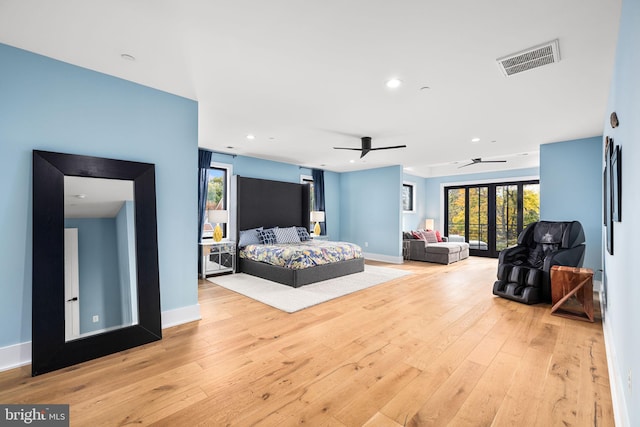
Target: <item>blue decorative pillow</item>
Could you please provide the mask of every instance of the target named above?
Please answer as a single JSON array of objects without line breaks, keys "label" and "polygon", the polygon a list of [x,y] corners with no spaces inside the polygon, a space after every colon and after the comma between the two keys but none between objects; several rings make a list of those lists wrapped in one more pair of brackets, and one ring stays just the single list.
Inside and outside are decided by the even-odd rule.
[{"label": "blue decorative pillow", "polygon": [[296,226],[285,228],[279,228],[275,229],[276,242],[279,244],[286,243],[300,243],[300,240]]},{"label": "blue decorative pillow", "polygon": [[297,227],[297,231],[299,238],[301,242],[310,240],[310,236],[308,230],[304,227]]},{"label": "blue decorative pillow", "polygon": [[275,228],[270,228],[272,229],[265,229],[258,231],[258,233],[259,239],[261,244],[276,244],[276,241]]},{"label": "blue decorative pillow", "polygon": [[259,231],[263,230],[263,227],[255,228],[256,229],[241,230],[239,233],[239,238],[238,247],[244,247],[251,244],[260,244],[260,241],[258,233]]}]

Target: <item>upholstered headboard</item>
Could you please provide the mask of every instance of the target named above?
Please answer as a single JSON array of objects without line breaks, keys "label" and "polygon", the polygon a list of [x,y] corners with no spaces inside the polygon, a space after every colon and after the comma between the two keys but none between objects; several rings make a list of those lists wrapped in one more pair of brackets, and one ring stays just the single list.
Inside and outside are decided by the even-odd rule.
[{"label": "upholstered headboard", "polygon": [[309,227],[310,221],[310,194],[308,184],[300,184],[269,180],[242,177],[238,176],[236,184],[237,192],[237,232],[262,226],[266,228],[277,226],[281,227],[296,226]]}]

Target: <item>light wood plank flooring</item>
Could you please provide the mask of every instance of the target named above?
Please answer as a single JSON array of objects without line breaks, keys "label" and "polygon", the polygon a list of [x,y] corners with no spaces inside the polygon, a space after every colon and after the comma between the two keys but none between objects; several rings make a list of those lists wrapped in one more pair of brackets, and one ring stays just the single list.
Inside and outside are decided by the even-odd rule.
[{"label": "light wood plank flooring", "polygon": [[610,426],[614,424],[601,320],[593,324],[550,315],[550,305],[527,306],[491,296],[498,261],[474,257],[448,266],[417,262],[391,267],[409,270],[414,274],[289,315],[207,282],[198,282],[203,320],[164,330],[164,340],[31,379],[29,366],[0,373],[0,403],[69,403],[73,426],[157,425],[162,426],[419,426],[442,425],[465,426]]}]

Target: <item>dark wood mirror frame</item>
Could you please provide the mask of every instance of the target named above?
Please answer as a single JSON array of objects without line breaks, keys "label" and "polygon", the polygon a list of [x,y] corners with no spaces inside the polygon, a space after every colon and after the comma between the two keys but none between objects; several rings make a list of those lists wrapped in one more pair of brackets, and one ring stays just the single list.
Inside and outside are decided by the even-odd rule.
[{"label": "dark wood mirror frame", "polygon": [[[33,150],[33,229],[32,292],[32,376],[41,374],[158,340],[162,339],[159,285],[155,180],[155,168],[152,164]],[[64,287],[64,176],[74,176],[130,180],[134,183],[135,228],[138,296],[138,324],[66,342],[65,336]]]}]

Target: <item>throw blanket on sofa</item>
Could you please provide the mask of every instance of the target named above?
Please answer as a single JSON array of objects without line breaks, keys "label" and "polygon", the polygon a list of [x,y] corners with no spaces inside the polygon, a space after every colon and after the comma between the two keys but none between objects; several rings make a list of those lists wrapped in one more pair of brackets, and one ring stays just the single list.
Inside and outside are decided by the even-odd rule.
[{"label": "throw blanket on sofa", "polygon": [[314,241],[306,241],[299,243],[278,244],[270,245],[255,244],[249,245],[240,250],[239,257],[292,269],[300,269],[357,258],[363,258],[362,249],[357,245],[346,242]]}]

